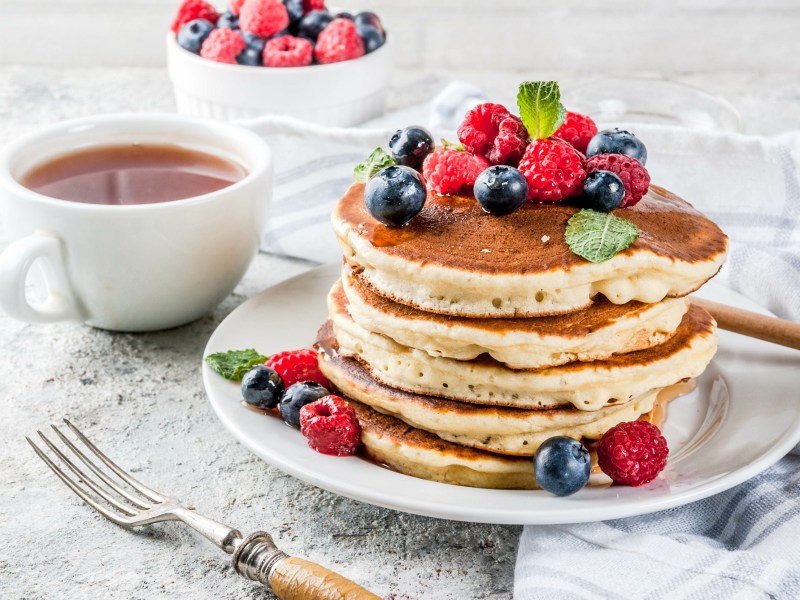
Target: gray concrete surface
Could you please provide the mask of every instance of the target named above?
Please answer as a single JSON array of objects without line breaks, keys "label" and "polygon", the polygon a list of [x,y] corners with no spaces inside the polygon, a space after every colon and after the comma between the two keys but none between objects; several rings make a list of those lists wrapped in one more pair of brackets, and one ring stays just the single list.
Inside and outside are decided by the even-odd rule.
[{"label": "gray concrete surface", "polygon": [[[42,465],[27,446],[23,438],[65,416],[81,426],[103,448],[153,486],[192,502],[198,510],[246,530],[271,530],[284,550],[330,565],[390,599],[510,599],[519,527],[469,524],[418,517],[355,502],[302,483],[255,458],[221,427],[206,400],[199,371],[204,344],[221,320],[248,297],[313,265],[289,259],[260,254],[240,285],[213,313],[190,325],[170,331],[136,335],[109,333],[73,324],[27,325],[0,315],[0,589],[0,599],[49,599],[270,598],[266,591],[233,575],[223,554],[179,524],[161,524],[131,534],[114,526],[89,510]],[[0,71],[0,143],[43,123],[86,114],[122,110],[171,110],[173,106],[166,74],[158,69],[106,69],[58,70],[2,67]],[[776,132],[800,124],[798,92],[792,77],[736,74],[687,80],[723,94],[740,107],[751,131]],[[400,107],[430,97],[453,73],[399,73],[392,107]],[[485,82],[489,91],[507,94],[524,74],[472,73],[470,79]]]}]

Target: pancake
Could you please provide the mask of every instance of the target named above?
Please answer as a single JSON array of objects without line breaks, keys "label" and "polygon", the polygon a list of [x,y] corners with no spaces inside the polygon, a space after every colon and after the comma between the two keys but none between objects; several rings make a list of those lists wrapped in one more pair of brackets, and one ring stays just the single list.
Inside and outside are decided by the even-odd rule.
[{"label": "pancake", "polygon": [[[673,334],[688,308],[686,299],[666,299],[656,304],[630,303],[618,306],[602,297],[585,310],[564,315],[534,318],[513,318],[501,319],[450,317],[422,311],[393,301],[374,293],[361,277],[345,266],[339,286],[343,287],[350,316],[362,329],[384,335],[402,345],[422,350],[435,357],[445,357],[460,360],[471,360],[484,353],[513,369],[530,369],[559,365],[574,361],[589,361],[607,358],[614,354],[645,349],[662,343]],[[335,288],[333,294],[341,294]]]},{"label": "pancake", "polygon": [[411,427],[402,421],[391,416],[382,414],[361,403],[348,399],[356,414],[362,429],[361,440],[368,456],[374,461],[401,473],[423,479],[464,486],[497,489],[537,489],[532,461],[527,458],[504,456],[463,446],[443,440],[431,433]]},{"label": "pancake", "polygon": [[567,220],[579,209],[565,204],[530,204],[508,216],[496,217],[484,213],[472,197],[429,195],[422,212],[403,228],[387,228],[366,211],[362,184],[353,184],[333,210],[332,223],[347,262],[354,266],[377,294],[428,312],[469,317],[519,317],[566,313],[589,306],[597,293],[619,305],[635,300],[650,303],[691,293],[719,271],[727,251],[727,236],[712,222],[679,197],[653,185],[645,197],[633,207],[614,210],[614,214],[628,219],[639,227],[639,238],[627,249],[603,263],[591,263],[571,252],[564,239]]},{"label": "pancake", "polygon": [[660,390],[652,390],[621,406],[609,406],[593,412],[581,411],[571,407],[547,410],[531,410],[471,404],[401,391],[382,384],[371,377],[366,368],[355,359],[337,355],[329,328],[319,336],[327,338],[318,345],[326,350],[320,354],[320,370],[345,396],[359,401],[382,413],[391,415],[416,428],[421,429],[458,444],[509,455],[531,456],[547,438],[563,434],[578,439],[599,439],[603,433],[618,423],[635,420],[652,409]]},{"label": "pancake", "polygon": [[358,326],[348,314],[343,294],[336,294],[334,289],[328,297],[329,315],[340,354],[356,358],[364,364],[373,378],[391,387],[424,395],[436,396],[471,403],[533,409],[559,407],[570,404],[581,410],[594,411],[610,404],[622,404],[652,389],[664,387],[681,379],[695,377],[703,371],[716,351],[716,323],[704,309],[692,305],[673,336],[662,344],[645,350],[617,355],[603,361],[577,362],[536,370],[512,370],[490,358],[483,357],[470,361],[432,357],[426,352],[398,344],[386,336],[369,332]]}]

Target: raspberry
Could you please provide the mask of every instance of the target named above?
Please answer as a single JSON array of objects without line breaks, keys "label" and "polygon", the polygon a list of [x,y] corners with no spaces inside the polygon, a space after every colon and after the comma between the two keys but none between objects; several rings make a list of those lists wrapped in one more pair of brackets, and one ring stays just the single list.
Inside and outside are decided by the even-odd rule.
[{"label": "raspberry", "polygon": [[327,10],[325,4],[325,0],[302,0],[303,10],[303,15],[313,10]]},{"label": "raspberry", "polygon": [[343,18],[336,18],[327,25],[318,36],[315,52],[316,59],[319,63],[326,64],[353,59],[364,55],[365,49],[363,41],[357,31],[353,21]]},{"label": "raspberry", "polygon": [[219,62],[235,64],[236,58],[246,47],[246,43],[238,32],[228,28],[214,29],[206,39],[201,46],[200,55],[204,58]]},{"label": "raspberry", "polygon": [[552,136],[563,140],[569,143],[576,149],[585,154],[587,146],[592,137],[599,132],[595,123],[590,117],[569,111],[567,111],[565,121],[561,126]]},{"label": "raspberry", "polygon": [[245,0],[239,11],[239,26],[243,30],[265,38],[272,36],[286,28],[290,21],[286,8],[280,0]]},{"label": "raspberry", "polygon": [[239,15],[241,8],[245,1],[246,0],[230,0],[229,4],[231,12],[236,15]]},{"label": "raspberry", "polygon": [[621,423],[610,429],[603,435],[597,445],[598,465],[614,482],[622,485],[637,486],[650,482],[665,468],[669,451],[666,440],[656,426],[646,421],[636,421]]},{"label": "raspberry", "polygon": [[196,19],[205,19],[215,24],[220,15],[213,6],[204,0],[185,0],[180,6],[170,28],[173,33],[177,33],[184,24]]},{"label": "raspberry", "polygon": [[487,160],[482,156],[452,149],[445,149],[432,152],[426,157],[423,163],[423,174],[429,187],[441,195],[455,194],[467,187],[471,188],[482,171],[490,166]]},{"label": "raspberry", "polygon": [[286,388],[297,382],[313,381],[327,388],[331,385],[329,381],[319,370],[317,354],[313,349],[302,349],[291,351],[285,351],[274,354],[265,362],[266,366],[271,367],[280,374]]},{"label": "raspberry", "polygon": [[632,206],[639,202],[649,189],[650,177],[647,169],[635,159],[623,154],[599,154],[589,158],[586,162],[587,173],[599,170],[606,170],[614,173],[622,180],[625,190],[625,194],[620,208]]},{"label": "raspberry", "polygon": [[582,183],[587,174],[584,165],[584,157],[569,144],[560,139],[534,139],[528,146],[519,164],[518,168],[529,182],[528,199],[546,202],[557,202],[569,197],[580,193],[582,189]]},{"label": "raspberry", "polygon": [[505,164],[516,165],[522,156],[528,143],[528,132],[520,119],[512,114],[501,104],[483,103],[468,111],[458,130],[458,137],[465,147],[473,153],[484,156],[491,164]]},{"label": "raspberry", "polygon": [[335,395],[328,395],[302,407],[300,411],[300,431],[307,439],[310,447],[320,453],[337,456],[347,456],[355,454],[360,441],[361,428],[354,411],[344,399]]},{"label": "raspberry", "polygon": [[308,40],[288,35],[267,41],[263,53],[263,65],[271,67],[293,67],[310,65],[313,59],[313,46]]}]

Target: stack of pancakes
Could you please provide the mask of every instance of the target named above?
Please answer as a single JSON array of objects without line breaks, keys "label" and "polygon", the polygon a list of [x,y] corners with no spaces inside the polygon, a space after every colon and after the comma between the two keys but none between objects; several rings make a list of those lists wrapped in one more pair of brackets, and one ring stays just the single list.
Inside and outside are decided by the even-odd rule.
[{"label": "stack of pancakes", "polygon": [[364,448],[373,459],[406,474],[438,481],[478,487],[521,489],[536,488],[531,457],[542,442],[556,434],[592,442],[614,425],[651,415],[667,387],[701,374],[716,351],[715,323],[709,314],[683,298],[719,271],[727,249],[727,238],[718,227],[684,201],[655,185],[636,206],[615,211],[636,224],[641,234],[631,247],[603,263],[591,263],[571,252],[563,238],[568,218],[579,209],[566,205],[534,205],[500,218],[484,213],[472,197],[430,195],[421,213],[403,228],[387,228],[376,221],[365,208],[362,185],[354,184],[333,211],[332,222],[345,256],[342,274],[328,296],[329,319],[320,329],[317,341],[322,371],[352,403],[362,424]]}]

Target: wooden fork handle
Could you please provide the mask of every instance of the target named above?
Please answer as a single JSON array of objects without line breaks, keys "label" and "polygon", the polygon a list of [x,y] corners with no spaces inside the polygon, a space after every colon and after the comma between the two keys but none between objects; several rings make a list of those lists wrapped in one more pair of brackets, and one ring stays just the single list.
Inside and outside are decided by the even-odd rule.
[{"label": "wooden fork handle", "polygon": [[288,556],[276,547],[269,533],[259,531],[252,534],[239,543],[233,553],[232,562],[234,569],[243,576],[254,581],[258,581],[270,587],[276,596],[282,600],[380,600],[379,596],[370,592],[348,579],[318,564],[300,558]]},{"label": "wooden fork handle", "polygon": [[796,349],[800,349],[800,324],[764,315],[703,299],[691,297],[691,302],[707,310],[714,318],[720,328],[751,337]]},{"label": "wooden fork handle", "polygon": [[277,563],[271,573],[270,584],[275,595],[282,600],[380,600],[379,596],[370,592],[348,579],[318,564],[296,557],[288,557]]}]

